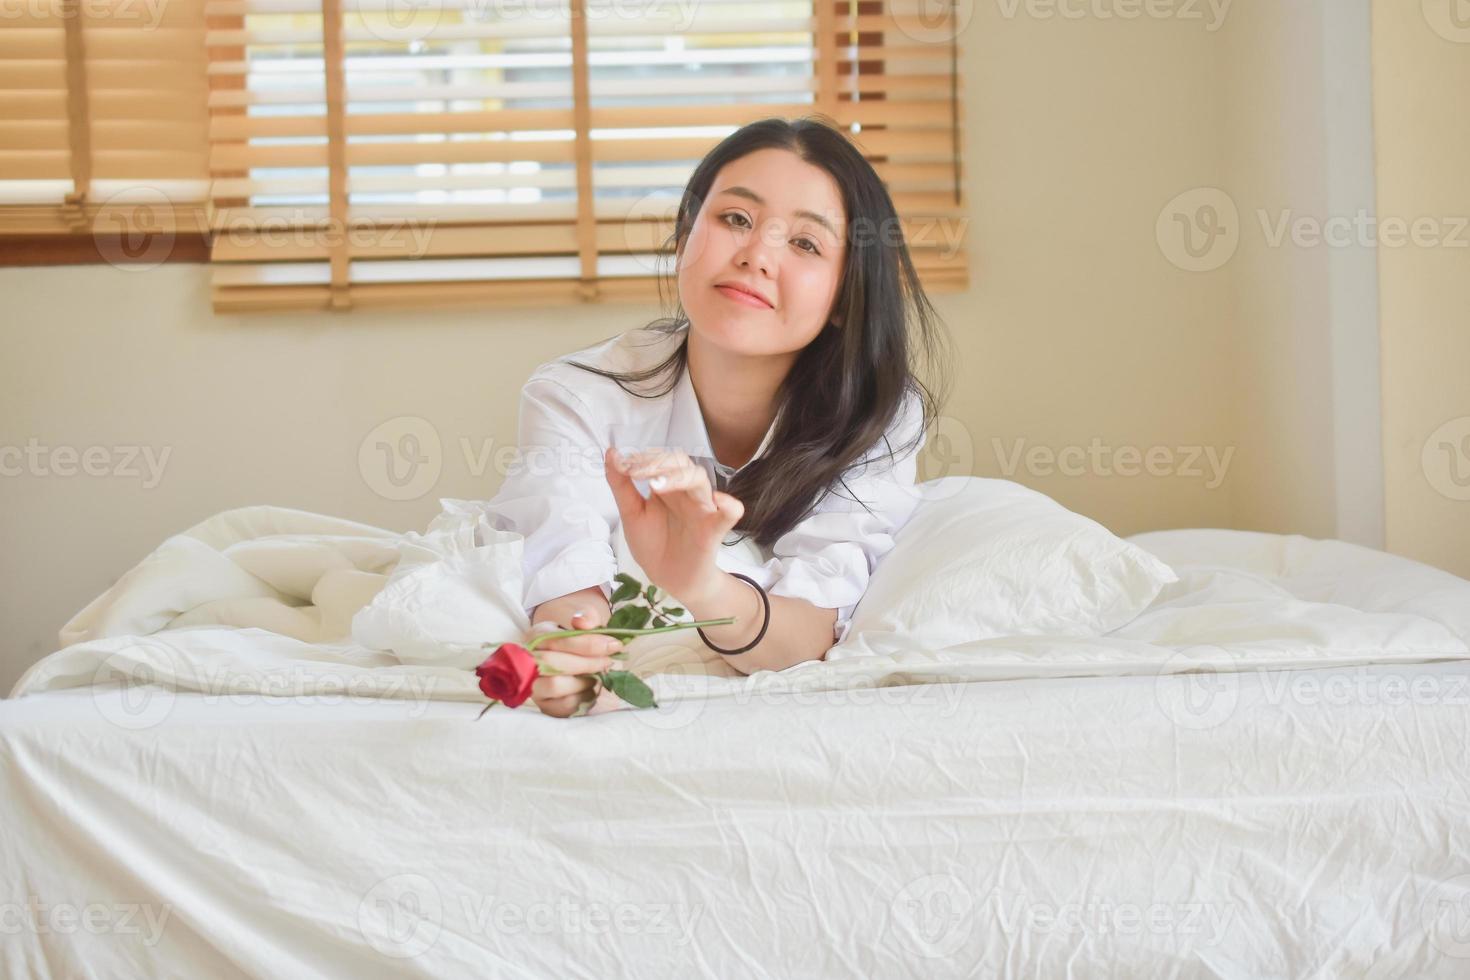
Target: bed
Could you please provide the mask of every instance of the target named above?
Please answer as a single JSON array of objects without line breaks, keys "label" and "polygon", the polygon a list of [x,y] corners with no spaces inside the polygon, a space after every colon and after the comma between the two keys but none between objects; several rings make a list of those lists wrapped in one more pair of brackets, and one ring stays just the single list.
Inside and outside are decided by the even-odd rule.
[{"label": "bed", "polygon": [[1470,961],[1470,583],[1404,559],[1335,541],[1218,530],[1177,530],[1129,538],[1178,572],[1180,581],[1128,624],[1099,637],[1018,636],[844,658],[746,678],[713,671],[693,646],[634,642],[661,706],[558,721],[527,710],[487,712],[468,672],[261,629],[203,624],[71,644],[32,667],[0,708],[4,975],[11,977],[709,976],[834,977],[1466,977]]}]

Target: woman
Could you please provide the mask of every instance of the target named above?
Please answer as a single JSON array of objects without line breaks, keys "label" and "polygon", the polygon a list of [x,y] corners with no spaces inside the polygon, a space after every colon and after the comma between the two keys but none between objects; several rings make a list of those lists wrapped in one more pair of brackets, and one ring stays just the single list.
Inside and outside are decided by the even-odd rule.
[{"label": "woman", "polygon": [[[839,639],[874,567],[917,505],[916,458],[939,401],[915,376],[919,351],[930,369],[936,366],[937,319],[917,280],[890,197],[877,173],[841,133],[818,121],[771,118],[746,125],[716,146],[695,170],[680,202],[672,238],[680,313],[539,367],[522,390],[519,438],[523,460],[558,458],[511,473],[489,508],[498,526],[525,536],[526,606],[535,630],[606,626],[612,578],[618,569],[612,536],[618,528],[641,572],[699,620],[736,616],[736,623],[703,631],[704,641],[745,674],[820,658]],[[606,636],[582,636],[543,643],[544,662],[561,673],[537,679],[532,696],[541,710],[556,717],[581,713],[592,699],[592,674],[607,668],[622,644]],[[724,539],[731,530],[755,542],[761,562],[743,561]],[[634,483],[647,480],[647,498]]]}]

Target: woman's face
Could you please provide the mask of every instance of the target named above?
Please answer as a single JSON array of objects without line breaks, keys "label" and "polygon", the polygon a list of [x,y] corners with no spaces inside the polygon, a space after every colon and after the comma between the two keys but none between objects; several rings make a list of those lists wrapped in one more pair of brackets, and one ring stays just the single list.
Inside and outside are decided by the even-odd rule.
[{"label": "woman's face", "polygon": [[[784,149],[761,149],[725,165],[715,177],[680,254],[678,269],[679,296],[692,327],[703,339],[730,352],[751,356],[781,354],[802,350],[826,327],[840,283],[845,257],[845,217],[840,190],[827,172]],[[738,284],[765,297],[762,303],[723,283]]]}]

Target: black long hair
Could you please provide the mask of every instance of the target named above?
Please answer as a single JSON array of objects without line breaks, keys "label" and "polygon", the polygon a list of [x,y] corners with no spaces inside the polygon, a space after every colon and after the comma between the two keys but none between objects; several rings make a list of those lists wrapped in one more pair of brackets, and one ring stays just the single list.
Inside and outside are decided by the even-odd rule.
[{"label": "black long hair", "polygon": [[[746,465],[725,489],[745,506],[735,529],[767,548],[807,516],[824,495],[850,468],[862,461],[874,466],[912,451],[918,437],[896,448],[884,438],[911,390],[920,398],[924,431],[935,421],[949,386],[939,348],[949,338],[938,328],[939,318],[925,294],[901,234],[902,227],[885,184],[858,149],[837,129],[814,116],[789,120],[775,116],[750,123],[725,138],[701,160],[683,192],[672,233],[658,256],[677,260],[718,172],[727,164],[760,149],[782,148],[827,171],[841,190],[847,223],[847,247],[842,283],[825,327],[798,355],[776,394],[779,417],[766,452]],[[672,392],[687,367],[687,333],[672,355],[644,371],[615,372],[571,361],[574,366],[611,379],[637,397],[657,398]],[[676,311],[646,327],[672,336],[690,325],[674,286],[672,300]],[[668,372],[667,383],[657,392],[628,389]],[[939,396],[918,378],[921,365],[937,383]],[[888,452],[869,456],[880,441]]]}]

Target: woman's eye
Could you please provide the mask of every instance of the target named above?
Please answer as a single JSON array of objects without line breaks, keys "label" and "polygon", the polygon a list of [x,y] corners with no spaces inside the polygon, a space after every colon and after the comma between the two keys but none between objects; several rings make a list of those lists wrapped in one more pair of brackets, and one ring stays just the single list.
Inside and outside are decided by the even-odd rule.
[{"label": "woman's eye", "polygon": [[808,239],[797,239],[799,245],[809,245],[812,247],[802,250],[808,251],[812,254],[820,254],[818,249],[815,243]]},{"label": "woman's eye", "polygon": [[730,213],[723,216],[723,217],[728,225],[731,219],[738,219],[742,221],[745,221],[744,215],[737,213]]}]

